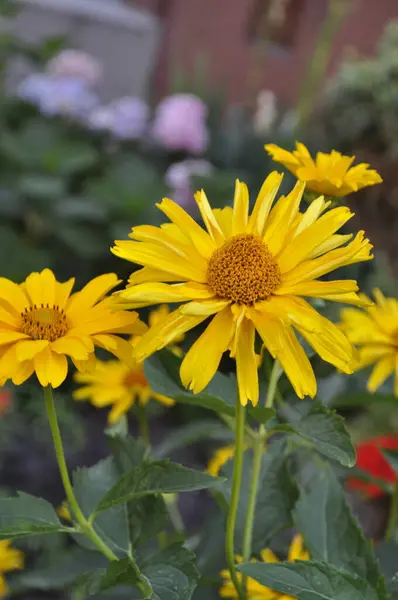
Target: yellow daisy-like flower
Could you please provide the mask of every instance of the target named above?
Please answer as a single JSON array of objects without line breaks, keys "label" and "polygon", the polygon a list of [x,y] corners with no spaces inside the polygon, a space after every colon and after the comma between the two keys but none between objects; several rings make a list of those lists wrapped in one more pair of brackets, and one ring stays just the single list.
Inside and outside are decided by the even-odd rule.
[{"label": "yellow daisy-like flower", "polygon": [[71,295],[74,278],[64,283],[59,283],[50,269],[44,269],[41,273],[31,273],[24,283],[19,285],[5,278],[0,278],[0,385],[11,379],[15,385],[21,384],[35,372],[41,385],[57,387],[66,379],[68,367],[67,356],[71,358],[75,366],[80,370],[90,368],[95,360],[94,350],[96,345],[127,361],[132,359],[131,345],[117,334],[142,333],[148,328],[138,320],[138,314],[111,310],[114,303],[114,297],[105,298],[106,294],[120,282],[114,274],[108,274],[97,277],[87,284],[82,290]]},{"label": "yellow daisy-like flower", "polygon": [[23,569],[24,565],[24,554],[20,551],[11,547],[11,542],[8,540],[0,541],[0,598],[5,598],[8,592],[8,587],[5,579],[4,574],[11,571]]},{"label": "yellow daisy-like flower", "polygon": [[314,161],[304,144],[296,142],[296,150],[290,152],[274,144],[265,144],[265,149],[271,156],[273,160],[282,164],[300,180],[306,182],[308,190],[334,197],[342,197],[366,187],[381,183],[382,179],[376,170],[369,169],[369,164],[361,163],[351,168],[356,156],[346,156],[334,150],[330,154],[318,152]]},{"label": "yellow daisy-like flower", "polygon": [[[171,406],[175,404],[174,400],[152,390],[145,376],[143,364],[133,359],[128,363],[121,361],[109,361],[105,362],[97,360],[93,371],[75,374],[75,381],[84,385],[72,394],[75,400],[88,400],[95,406],[100,408],[113,405],[108,417],[109,424],[114,424],[130,409],[133,404],[137,403],[141,406],[146,406],[152,398],[167,406]],[[149,324],[153,326],[166,318],[170,312],[167,306],[162,306],[151,312],[149,318]],[[140,336],[133,336],[130,341],[133,347],[138,343]]]},{"label": "yellow daisy-like flower", "polygon": [[227,461],[233,458],[235,454],[235,448],[234,444],[229,446],[223,447],[216,450],[209,462],[207,468],[207,472],[211,475],[215,477],[219,475],[221,468],[225,465]]},{"label": "yellow daisy-like flower", "polygon": [[398,300],[394,298],[386,298],[379,289],[375,289],[373,293],[376,303],[365,310],[347,309],[341,310],[342,328],[352,343],[359,347],[359,359],[358,369],[363,368],[375,363],[375,365],[368,381],[368,390],[373,393],[383,384],[386,379],[392,375],[395,377],[394,392],[398,397]]},{"label": "yellow daisy-like flower", "polygon": [[203,190],[195,195],[205,226],[206,231],[175,202],[166,198],[158,206],[173,223],[160,226],[135,226],[130,235],[134,241],[117,241],[113,251],[117,256],[144,266],[131,276],[128,287],[117,295],[121,307],[136,308],[164,302],[183,303],[163,321],[149,329],[135,347],[136,358],[141,361],[172,342],[180,335],[211,318],[206,330],[191,347],[183,359],[180,371],[181,381],[196,394],[204,389],[216,372],[224,352],[228,350],[236,360],[240,402],[245,406],[249,400],[256,406],[259,394],[255,335],[256,329],[271,355],[279,361],[299,397],[316,394],[316,379],[308,357],[295,334],[295,329],[322,358],[347,373],[352,373],[355,362],[355,350],[342,331],[316,311],[302,296],[362,305],[363,301],[357,294],[358,286],[355,280],[322,281],[317,279],[339,267],[371,259],[371,246],[361,230],[355,237],[336,233],[353,215],[347,207],[340,207],[324,212],[329,204],[321,197],[314,201],[303,214],[298,211],[305,184],[298,182],[292,192],[272,205],[283,175],[273,172],[264,182],[252,212],[249,217],[249,193],[245,184],[237,181],[233,208],[212,210]]},{"label": "yellow daisy-like flower", "polygon": [[[292,596],[286,595],[275,591],[261,584],[254,579],[247,577],[247,600],[295,600]],[[303,560],[308,560],[309,556],[308,552],[304,550],[303,539],[301,535],[296,535],[293,539],[290,546],[288,556],[288,561]],[[220,591],[220,597],[225,598],[237,599],[239,598],[231,578],[229,570],[225,569],[220,574],[224,581]],[[265,549],[260,554],[263,563],[274,563],[279,561],[275,554],[269,549]],[[236,557],[237,564],[243,562],[242,557]],[[242,573],[237,573],[238,580],[242,581]],[[254,558],[251,562],[257,562]]]}]

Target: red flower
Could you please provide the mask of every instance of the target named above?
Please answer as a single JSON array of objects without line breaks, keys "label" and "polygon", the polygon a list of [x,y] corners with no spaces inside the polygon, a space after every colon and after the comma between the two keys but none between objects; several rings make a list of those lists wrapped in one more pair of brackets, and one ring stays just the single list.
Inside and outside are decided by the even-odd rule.
[{"label": "red flower", "polygon": [[[366,473],[390,484],[395,483],[396,477],[393,470],[379,448],[398,450],[398,436],[394,435],[383,435],[366,441],[360,444],[356,447],[357,453],[357,460],[356,467]],[[360,491],[370,498],[380,497],[386,493],[375,484],[362,481],[353,477],[348,480],[347,484],[350,489],[355,489]]]},{"label": "red flower", "polygon": [[10,390],[4,388],[0,388],[0,416],[2,415],[6,412],[12,401],[12,395]]}]

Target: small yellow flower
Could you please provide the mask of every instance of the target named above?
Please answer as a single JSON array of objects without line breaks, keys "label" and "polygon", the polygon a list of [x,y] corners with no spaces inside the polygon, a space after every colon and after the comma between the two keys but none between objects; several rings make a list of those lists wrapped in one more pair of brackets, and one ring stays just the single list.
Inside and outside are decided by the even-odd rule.
[{"label": "small yellow flower", "polygon": [[235,448],[234,444],[229,446],[223,447],[216,450],[214,454],[210,460],[207,467],[207,472],[214,477],[218,476],[221,469],[226,463],[226,462],[234,457],[235,452]]},{"label": "small yellow flower", "polygon": [[351,342],[359,347],[359,369],[375,364],[372,372],[368,381],[368,390],[373,393],[382,385],[387,378],[393,375],[395,379],[394,392],[398,397],[398,300],[394,298],[386,298],[379,289],[374,289],[373,294],[376,302],[364,310],[350,309],[341,310],[342,327]]},{"label": "small yellow flower", "polygon": [[303,214],[299,209],[305,185],[299,181],[289,195],[283,196],[272,206],[283,176],[274,171],[264,182],[252,211],[249,216],[249,193],[245,184],[237,181],[233,207],[213,211],[203,190],[194,195],[206,228],[202,227],[175,202],[165,198],[158,207],[173,222],[160,226],[135,226],[130,235],[133,241],[117,241],[113,251],[116,256],[144,266],[130,276],[128,288],[116,294],[121,308],[137,308],[167,302],[175,302],[180,306],[161,322],[151,327],[135,346],[135,357],[140,361],[175,341],[181,335],[207,320],[209,325],[185,355],[181,365],[180,374],[183,385],[198,393],[206,387],[216,373],[223,354],[227,351],[236,359],[238,385],[241,404],[258,403],[259,392],[255,338],[257,332],[271,355],[279,361],[299,397],[316,395],[316,379],[308,357],[296,336],[295,329],[322,358],[347,373],[353,372],[356,352],[343,333],[331,322],[316,311],[303,297],[318,298],[362,306],[356,281],[350,280],[325,281],[318,278],[340,267],[372,259],[371,246],[362,231],[355,235],[338,235],[338,231],[353,215],[346,206],[326,211],[329,204],[321,197],[314,201]]},{"label": "small yellow flower", "polygon": [[[293,597],[274,591],[249,577],[247,579],[247,600],[294,600]],[[296,535],[293,539],[289,549],[288,557],[288,561],[303,560],[308,560],[309,556],[308,552],[304,550],[303,539],[301,535]],[[231,579],[229,570],[225,569],[220,574],[224,581],[220,591],[220,597],[224,598],[237,599],[239,598]],[[260,554],[263,563],[274,563],[279,561],[275,554],[269,549],[265,549]],[[242,557],[236,557],[237,563],[243,563]],[[240,582],[242,579],[242,574],[236,573]],[[251,562],[257,562],[254,558]]]},{"label": "small yellow flower", "polygon": [[[104,362],[97,359],[93,371],[75,374],[75,381],[84,385],[73,393],[74,400],[88,400],[96,407],[103,407],[113,405],[108,417],[108,423],[113,424],[119,420],[121,416],[128,412],[132,405],[136,403],[145,407],[152,398],[167,406],[173,406],[175,401],[152,390],[144,374],[143,364],[133,359],[127,363],[122,361],[110,361]],[[169,310],[167,306],[161,306],[158,310],[150,312],[149,323],[153,325],[160,322],[168,316]],[[139,341],[141,336],[133,336],[130,340],[133,349]]]},{"label": "small yellow flower", "polygon": [[368,164],[362,163],[351,168],[356,156],[346,156],[334,150],[329,154],[318,152],[314,161],[304,144],[296,142],[296,150],[290,152],[274,144],[265,144],[265,149],[275,161],[282,164],[300,180],[306,182],[307,189],[320,194],[333,197],[342,197],[366,187],[380,183],[382,179],[376,170],[370,169]]},{"label": "small yellow flower", "polygon": [[7,540],[0,541],[0,598],[5,598],[8,591],[8,587],[5,579],[4,574],[11,571],[23,569],[24,565],[24,554],[20,551],[11,547],[11,542]]},{"label": "small yellow flower", "polygon": [[82,290],[71,295],[74,279],[60,284],[49,269],[44,269],[41,273],[31,273],[24,283],[19,285],[5,278],[0,278],[0,386],[10,378],[15,385],[20,385],[35,372],[42,387],[49,385],[55,388],[62,384],[68,374],[68,355],[78,370],[84,370],[90,368],[95,360],[94,350],[97,345],[126,360],[130,360],[132,355],[131,346],[128,341],[120,338],[118,334],[144,333],[146,326],[138,320],[138,314],[111,310],[115,300],[111,297],[105,298],[106,294],[120,282],[114,274],[102,275],[89,282]]}]

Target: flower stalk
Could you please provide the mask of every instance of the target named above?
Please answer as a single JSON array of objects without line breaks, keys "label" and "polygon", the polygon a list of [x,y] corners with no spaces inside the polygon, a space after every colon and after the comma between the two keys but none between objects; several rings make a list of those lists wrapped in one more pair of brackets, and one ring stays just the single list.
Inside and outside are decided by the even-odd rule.
[{"label": "flower stalk", "polygon": [[235,532],[240,492],[242,477],[244,446],[245,422],[245,409],[240,402],[239,393],[237,393],[236,406],[235,452],[233,470],[231,495],[227,520],[225,546],[227,565],[231,574],[231,578],[237,593],[239,600],[245,600],[237,574],[235,564]]}]

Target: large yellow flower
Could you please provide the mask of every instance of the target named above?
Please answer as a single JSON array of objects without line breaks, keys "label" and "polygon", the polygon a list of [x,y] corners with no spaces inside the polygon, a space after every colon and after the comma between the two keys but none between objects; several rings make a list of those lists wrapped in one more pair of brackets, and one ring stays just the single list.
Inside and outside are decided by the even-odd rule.
[{"label": "large yellow flower", "polygon": [[7,540],[0,541],[0,598],[5,598],[8,591],[8,587],[5,579],[4,574],[11,571],[23,569],[24,565],[24,556],[22,552],[10,546],[11,542]]},{"label": "large yellow flower", "polygon": [[334,197],[342,197],[366,187],[380,183],[382,179],[376,170],[370,169],[368,164],[362,163],[351,168],[356,156],[346,156],[334,150],[329,154],[318,152],[314,161],[304,144],[296,142],[296,150],[290,152],[274,144],[268,144],[264,147],[274,160],[282,164],[300,180],[306,182],[308,190]]},{"label": "large yellow flower", "polygon": [[[254,579],[247,577],[247,600],[294,600],[293,597],[275,591],[261,584]],[[303,539],[301,535],[296,535],[293,539],[289,549],[288,557],[288,561],[303,560],[309,560],[309,555],[303,546]],[[229,570],[225,569],[220,574],[224,581],[220,591],[220,597],[225,598],[237,599],[239,598],[231,578]],[[275,554],[269,549],[265,549],[260,554],[261,558],[264,563],[272,563],[279,562]],[[237,563],[243,563],[242,557],[237,557]],[[237,575],[239,581],[242,581],[242,576],[239,572]],[[258,562],[254,560],[250,562]]]},{"label": "large yellow flower", "polygon": [[30,274],[24,283],[19,285],[5,278],[0,278],[0,385],[10,378],[17,385],[21,384],[35,372],[42,386],[58,387],[66,378],[68,369],[67,356],[71,358],[76,367],[80,370],[90,368],[95,360],[94,347],[99,346],[127,361],[132,359],[131,345],[116,334],[129,333],[143,333],[147,327],[138,320],[137,313],[120,312],[111,310],[114,301],[113,297],[103,298],[107,293],[119,283],[115,274],[108,274],[97,277],[90,282],[80,291],[71,295],[74,279],[61,283],[57,282],[53,274],[48,268],[41,272]]},{"label": "large yellow flower", "polygon": [[324,212],[328,205],[321,197],[314,201],[303,214],[298,211],[305,185],[299,181],[289,196],[283,197],[272,207],[282,176],[274,171],[264,182],[252,212],[249,217],[249,194],[245,184],[237,181],[233,208],[212,210],[203,190],[195,195],[207,231],[200,227],[179,205],[165,198],[159,207],[173,223],[160,226],[135,226],[130,235],[134,241],[117,241],[113,251],[117,256],[139,264],[145,267],[131,275],[127,289],[118,294],[120,306],[134,308],[164,302],[183,303],[162,322],[152,327],[141,339],[135,349],[137,360],[142,360],[172,342],[180,335],[211,317],[209,325],[183,358],[180,372],[182,383],[196,393],[204,389],[216,372],[223,354],[227,350],[236,358],[240,400],[244,406],[250,400],[255,406],[259,396],[257,363],[254,347],[256,329],[272,356],[278,359],[299,397],[316,394],[316,380],[308,357],[295,335],[294,328],[322,358],[345,372],[351,373],[354,367],[355,351],[343,333],[331,322],[319,314],[301,295],[358,305],[364,303],[356,293],[358,288],[355,280],[319,281],[320,277],[339,267],[371,259],[371,246],[362,231],[355,236],[335,234],[353,215],[347,207],[341,207]]},{"label": "large yellow flower", "polygon": [[342,321],[342,328],[352,343],[358,346],[360,359],[358,368],[363,368],[375,363],[375,365],[368,381],[368,390],[373,392],[384,383],[386,379],[392,375],[395,376],[394,394],[398,397],[398,300],[394,298],[387,298],[376,288],[373,292],[376,303],[365,310],[345,309],[341,311]]},{"label": "large yellow flower", "polygon": [[[152,390],[145,376],[143,364],[133,359],[127,363],[123,361],[109,361],[105,362],[97,360],[92,371],[75,374],[75,380],[84,386],[74,392],[73,396],[77,400],[88,400],[95,406],[100,408],[113,405],[107,420],[111,424],[116,422],[136,403],[145,407],[152,398],[167,406],[171,406],[175,404],[174,400]],[[162,305],[157,310],[151,311],[148,323],[152,326],[164,320],[170,313],[168,305]],[[130,342],[133,348],[138,343],[140,336],[132,336]],[[180,355],[180,348],[174,345],[171,349],[175,354]],[[184,337],[180,336],[179,341]]]}]

